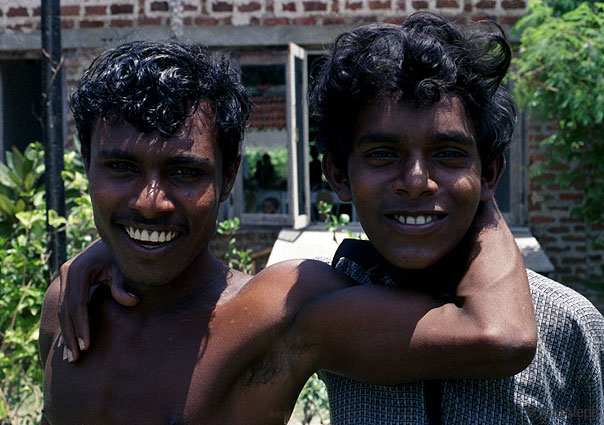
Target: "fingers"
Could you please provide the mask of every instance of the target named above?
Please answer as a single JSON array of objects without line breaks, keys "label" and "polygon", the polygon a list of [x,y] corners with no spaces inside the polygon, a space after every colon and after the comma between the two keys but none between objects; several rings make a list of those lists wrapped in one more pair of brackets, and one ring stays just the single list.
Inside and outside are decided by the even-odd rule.
[{"label": "fingers", "polygon": [[112,296],[116,302],[122,305],[128,307],[132,307],[139,303],[139,298],[134,294],[128,291],[125,287],[125,280],[124,276],[120,272],[118,266],[112,266],[108,285],[110,286]]},{"label": "fingers", "polygon": [[91,286],[99,283],[109,286],[113,297],[118,303],[128,307],[136,305],[139,301],[137,297],[126,290],[125,279],[114,264],[110,253],[102,241],[97,240],[78,255],[61,266],[60,271],[59,318],[62,334],[61,342],[64,347],[64,359],[71,362],[75,361],[79,358],[80,354],[90,346],[90,335],[88,311],[88,304]]},{"label": "fingers", "polygon": [[75,331],[75,335],[79,351],[84,351],[90,346],[90,337],[88,304],[91,287],[97,283],[98,279],[99,271],[90,265],[94,263],[94,259],[89,252],[84,251],[80,256],[76,257],[77,261],[69,269],[66,282],[66,289],[70,291],[68,299],[68,308]]},{"label": "fingers", "polygon": [[76,336],[73,324],[69,315],[65,313],[66,309],[60,307],[58,316],[61,328],[62,331],[56,348],[63,348],[63,359],[72,362],[76,361],[80,354]]},{"label": "fingers", "polygon": [[74,363],[79,357],[81,351],[88,348],[90,340],[89,336],[88,317],[88,311],[87,304],[89,291],[91,284],[86,278],[82,278],[74,276],[73,258],[61,266],[59,275],[60,283],[59,308],[58,314],[61,331],[61,336],[59,342],[63,347],[63,359]]},{"label": "fingers", "polygon": [[63,347],[63,359],[72,362],[76,360],[79,356],[79,345],[77,341],[76,333],[74,327],[68,308],[65,308],[65,300],[69,299],[70,293],[69,287],[67,284],[66,286],[68,270],[72,260],[70,260],[61,266],[59,275],[60,281],[59,303],[58,316],[61,329],[61,333],[58,344],[59,347]]}]

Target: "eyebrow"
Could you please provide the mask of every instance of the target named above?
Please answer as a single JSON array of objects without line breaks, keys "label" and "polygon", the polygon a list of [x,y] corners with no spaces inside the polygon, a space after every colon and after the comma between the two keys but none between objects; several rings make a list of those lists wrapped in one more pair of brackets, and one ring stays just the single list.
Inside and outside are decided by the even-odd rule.
[{"label": "eyebrow", "polygon": [[[184,165],[201,167],[210,164],[210,162],[208,158],[185,154],[180,154],[168,158],[167,163],[171,165]],[[97,157],[101,159],[117,159],[135,162],[138,160],[137,157],[128,152],[118,149],[112,149],[110,150],[101,150],[97,153]]]},{"label": "eyebrow", "polygon": [[125,151],[117,149],[113,149],[109,150],[98,150],[97,157],[101,159],[120,159],[134,161],[136,160],[135,156]]},{"label": "eyebrow", "polygon": [[[450,142],[467,146],[472,146],[476,145],[475,139],[472,135],[458,131],[444,131],[435,133],[429,136],[432,142]],[[367,133],[363,134],[353,142],[355,146],[362,145],[366,145],[382,143],[391,144],[400,144],[400,136],[396,133],[384,133],[376,132],[374,133]]]},{"label": "eyebrow", "polygon": [[210,160],[208,158],[185,154],[181,154],[176,156],[170,157],[167,162],[171,165],[184,165],[195,166],[199,167],[206,166],[210,164]]},{"label": "eyebrow", "polygon": [[474,146],[477,144],[475,139],[472,135],[465,133],[457,131],[447,131],[443,132],[435,133],[434,138],[435,140],[444,141],[448,141],[462,145],[470,146]]},{"label": "eyebrow", "polygon": [[363,134],[358,138],[354,141],[353,146],[363,145],[367,145],[380,143],[395,144],[399,144],[399,136],[395,133],[381,133],[378,132],[374,133],[367,133]]}]

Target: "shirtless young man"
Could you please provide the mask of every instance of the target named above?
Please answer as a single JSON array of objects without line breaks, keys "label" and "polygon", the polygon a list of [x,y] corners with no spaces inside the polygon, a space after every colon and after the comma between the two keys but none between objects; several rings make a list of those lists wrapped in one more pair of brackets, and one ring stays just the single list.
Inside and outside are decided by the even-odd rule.
[{"label": "shirtless young man", "polygon": [[[97,229],[126,281],[126,289],[141,300],[132,308],[117,304],[105,286],[97,287],[90,300],[90,335],[80,335],[85,353],[79,353],[73,331],[63,339],[72,350],[61,347],[58,317],[60,286],[58,280],[51,285],[45,299],[39,340],[45,370],[43,424],[284,424],[288,419],[300,390],[312,372],[323,370],[369,382],[389,385],[436,377],[496,377],[512,375],[530,363],[535,345],[534,321],[523,263],[512,236],[492,200],[498,173],[481,178],[475,144],[470,167],[460,172],[458,183],[476,209],[479,203],[485,206],[474,220],[450,210],[451,220],[439,226],[475,225],[471,241],[475,254],[459,284],[457,304],[446,303],[411,289],[353,285],[345,276],[323,263],[306,260],[283,263],[267,268],[251,280],[221,264],[208,249],[220,202],[228,198],[240,160],[238,149],[250,104],[231,66],[224,59],[217,62],[197,47],[174,43],[141,43],[126,44],[99,57],[84,77],[72,100],[88,176]],[[97,258],[103,268],[107,266],[104,244],[96,244],[83,258]],[[455,111],[447,123],[459,132],[464,121]],[[450,238],[462,239],[467,231],[454,231]]]}]

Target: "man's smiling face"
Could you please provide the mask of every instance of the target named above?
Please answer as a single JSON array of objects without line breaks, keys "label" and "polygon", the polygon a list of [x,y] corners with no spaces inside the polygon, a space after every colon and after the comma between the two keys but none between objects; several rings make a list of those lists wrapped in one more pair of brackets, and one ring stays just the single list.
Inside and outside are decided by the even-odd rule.
[{"label": "man's smiling face", "polygon": [[99,119],[94,129],[87,171],[96,226],[122,272],[130,281],[147,286],[163,285],[175,279],[194,262],[197,256],[206,249],[214,228],[219,203],[228,196],[232,178],[223,176],[222,157],[213,129],[213,124],[201,111],[187,119],[183,129],[174,137],[164,138],[155,133],[142,133],[122,120],[112,124]]},{"label": "man's smiling face", "polygon": [[353,202],[362,226],[373,245],[392,264],[401,269],[423,269],[434,264],[451,251],[461,240],[471,225],[480,202],[483,197],[480,157],[472,128],[459,98],[446,97],[434,105],[417,108],[408,103],[386,98],[361,110],[353,134],[354,149],[349,156],[347,173],[336,173],[340,180],[334,186],[341,200]]}]

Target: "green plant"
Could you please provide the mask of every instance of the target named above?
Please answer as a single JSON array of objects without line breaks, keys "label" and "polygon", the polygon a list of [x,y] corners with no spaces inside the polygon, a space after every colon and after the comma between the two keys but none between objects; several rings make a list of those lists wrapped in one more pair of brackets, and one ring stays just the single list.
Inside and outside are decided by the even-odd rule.
[{"label": "green plant", "polygon": [[341,214],[337,216],[332,213],[333,208],[331,204],[323,201],[319,201],[318,207],[319,215],[324,216],[325,230],[332,231],[333,233],[333,238],[334,242],[338,243],[336,236],[338,231],[343,231],[351,238],[361,239],[363,234],[359,233],[355,234],[345,227],[350,223],[350,216],[347,214]]},{"label": "green plant", "polygon": [[[0,285],[3,293],[0,302],[0,339],[1,343],[0,356],[0,413],[4,412],[4,417],[0,416],[0,420],[8,419],[8,423],[26,423],[35,419],[39,413],[29,410],[29,406],[39,407],[41,400],[41,390],[42,372],[38,358],[38,335],[39,317],[45,290],[50,280],[46,250],[46,210],[36,210],[16,212],[17,223],[14,234],[4,242],[0,251],[0,261],[2,265],[0,276]],[[51,210],[49,218],[51,226],[62,226],[66,221]]]},{"label": "green plant", "polygon": [[231,237],[229,240],[227,251],[225,254],[225,261],[227,261],[227,265],[231,268],[247,273],[251,273],[253,265],[252,259],[250,255],[252,251],[251,249],[241,250],[236,247],[236,239],[234,236],[237,231],[240,227],[240,221],[238,217],[220,222],[217,227],[217,233]]},{"label": "green plant", "polygon": [[44,166],[44,151],[42,146],[38,141],[29,145],[22,154],[16,147],[5,153],[6,164],[0,162],[0,235],[6,235],[10,233],[13,227],[17,222],[17,213],[40,207],[43,203],[44,192],[40,188],[40,179],[43,174]]},{"label": "green plant", "polygon": [[302,424],[316,423],[325,425],[330,424],[329,409],[329,404],[327,394],[327,390],[324,384],[315,372],[309,379],[303,388],[299,396],[292,416],[294,421],[298,421]]},{"label": "green plant", "polygon": [[[572,211],[572,215],[599,226],[604,225],[604,74],[604,3],[563,0],[550,1],[536,0],[529,4],[528,14],[518,22],[516,30],[522,33],[519,56],[515,61],[515,88],[520,104],[527,107],[539,117],[557,124],[557,132],[542,142],[546,145],[547,162],[532,174],[538,175],[546,168],[555,171],[554,181],[564,187],[575,187],[583,190],[583,195]],[[546,179],[544,183],[554,182]]]},{"label": "green plant", "polygon": [[66,227],[66,239],[68,240],[67,251],[68,258],[73,257],[91,243],[98,235],[94,223],[94,219],[92,205],[88,189],[88,181],[84,169],[84,164],[78,149],[67,151],[64,156],[64,168],[62,175],[65,186],[65,193],[66,211],[68,211]]},{"label": "green plant", "polygon": [[[43,148],[40,143],[33,143],[26,148],[23,154],[13,150],[7,163],[1,170],[3,178],[0,189],[2,194],[21,201],[12,209],[3,208],[1,214],[3,225],[0,238],[0,424],[35,424],[39,422],[42,397],[41,385],[43,373],[38,354],[38,337],[39,317],[45,291],[51,280],[46,249],[48,234],[46,222],[47,218],[44,200],[44,187],[38,179],[44,173]],[[87,186],[81,161],[76,151],[68,151],[64,157],[65,169],[63,176],[66,188],[66,202],[69,213],[67,218],[59,217],[53,210],[47,215],[52,229],[66,229],[69,255],[74,255],[82,246],[96,236],[89,199],[86,194]]]}]

